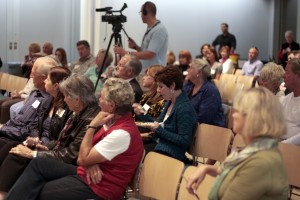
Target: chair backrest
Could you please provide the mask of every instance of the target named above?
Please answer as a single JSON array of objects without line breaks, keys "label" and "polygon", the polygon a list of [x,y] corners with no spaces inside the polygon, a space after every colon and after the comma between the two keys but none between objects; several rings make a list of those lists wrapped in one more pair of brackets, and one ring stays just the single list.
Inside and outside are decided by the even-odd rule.
[{"label": "chair backrest", "polygon": [[139,178],[143,163],[145,156],[146,151],[144,150],[143,154],[138,167],[137,168],[134,175],[133,176],[131,182],[129,183],[129,187],[134,191],[132,192],[137,192],[138,190],[138,184]]},{"label": "chair backrest", "polygon": [[243,84],[245,86],[242,88],[247,89],[248,89],[252,87],[253,85],[254,77],[252,76],[248,76],[240,75],[242,76],[238,76],[236,82],[239,83]]},{"label": "chair backrest", "polygon": [[242,147],[246,146],[243,139],[241,135],[237,134],[236,134],[233,140],[232,149],[232,150],[237,148],[238,147]]},{"label": "chair backrest", "polygon": [[9,78],[10,74],[6,73],[4,73],[1,75],[0,86],[1,91],[2,90],[6,90],[7,88],[8,83],[7,85]]},{"label": "chair backrest", "polygon": [[[188,166],[184,172],[182,180],[180,184],[180,186],[178,194],[178,200],[197,200],[197,198],[196,196],[189,193],[186,188],[187,180],[187,178],[191,176],[197,169],[197,167],[193,166]],[[209,175],[206,175],[205,178],[199,186],[196,192],[200,200],[208,200],[208,196],[212,186],[215,179],[216,178]]]},{"label": "chair backrest", "polygon": [[219,92],[222,99],[223,99],[223,86],[225,85],[222,84],[220,80],[214,79],[213,78],[213,82],[217,88]]},{"label": "chair backrest", "polygon": [[225,103],[229,105],[232,105],[235,95],[239,93],[244,87],[244,85],[239,83],[232,82],[228,82],[224,84],[223,89],[223,94],[222,99],[223,103]]},{"label": "chair backrest", "polygon": [[299,171],[300,161],[300,147],[292,144],[281,143],[280,141],[279,145],[279,149],[282,155],[283,160],[287,171],[288,179],[289,184],[296,187],[300,187],[300,175]]},{"label": "chair backrest", "polygon": [[230,82],[234,82],[235,84],[237,77],[237,76],[233,74],[227,74],[223,73],[225,74],[222,73],[219,80],[220,80],[222,84],[224,84]]},{"label": "chair backrest", "polygon": [[26,85],[28,81],[28,79],[24,77],[15,76],[14,83],[15,87],[14,85],[14,90],[18,91],[23,90]]},{"label": "chair backrest", "polygon": [[243,75],[242,74],[242,69],[236,69],[235,74],[237,76]]},{"label": "chair backrest", "polygon": [[139,194],[143,196],[161,200],[166,199],[176,199],[176,195],[181,176],[184,168],[184,163],[170,157],[166,156],[154,152],[150,152],[146,155],[140,176],[139,185]]},{"label": "chair backrest", "polygon": [[200,157],[212,159],[221,162],[227,157],[228,150],[231,138],[233,134],[231,130],[226,128],[205,124],[199,124],[195,136],[194,144],[190,147],[189,153],[195,157]]}]

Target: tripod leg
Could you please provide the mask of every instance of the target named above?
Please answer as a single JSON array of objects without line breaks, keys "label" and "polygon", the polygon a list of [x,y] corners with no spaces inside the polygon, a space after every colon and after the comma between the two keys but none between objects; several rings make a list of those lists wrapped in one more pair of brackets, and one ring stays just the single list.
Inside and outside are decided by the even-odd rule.
[{"label": "tripod leg", "polygon": [[113,32],[109,41],[108,47],[107,47],[103,61],[101,65],[101,67],[98,74],[97,80],[95,84],[95,91],[96,91],[98,83],[99,83],[99,80],[102,74],[104,67],[104,65],[107,59],[109,50],[113,39],[114,38],[114,34]]}]

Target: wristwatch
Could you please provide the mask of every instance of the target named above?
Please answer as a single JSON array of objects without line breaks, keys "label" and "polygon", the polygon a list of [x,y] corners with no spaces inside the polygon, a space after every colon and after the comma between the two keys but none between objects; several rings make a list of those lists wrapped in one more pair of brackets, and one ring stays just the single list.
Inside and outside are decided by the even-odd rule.
[{"label": "wristwatch", "polygon": [[101,127],[97,126],[94,126],[88,125],[87,124],[86,129],[92,128],[91,129],[97,130]]}]

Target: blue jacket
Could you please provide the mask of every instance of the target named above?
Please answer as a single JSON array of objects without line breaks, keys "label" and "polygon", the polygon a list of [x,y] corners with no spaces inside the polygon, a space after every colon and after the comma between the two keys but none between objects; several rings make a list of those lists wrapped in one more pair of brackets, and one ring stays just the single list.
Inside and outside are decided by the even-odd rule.
[{"label": "blue jacket", "polygon": [[214,84],[207,80],[202,86],[198,92],[194,95],[191,94],[194,86],[194,84],[190,81],[185,84],[183,89],[189,97],[195,110],[197,114],[197,117],[198,123],[204,123],[222,127],[225,127],[225,117],[224,112],[222,106],[222,102],[220,94],[218,90],[215,86]]},{"label": "blue jacket", "polygon": [[[197,125],[197,117],[193,107],[189,99],[183,91],[177,98],[175,103],[169,116],[162,125],[158,126],[153,136],[158,139],[158,143],[154,150],[158,150],[166,153],[179,160],[183,160],[185,157],[185,153],[192,143],[193,139],[194,132]],[[167,101],[157,121],[158,122],[162,122],[166,114],[167,110],[171,103],[171,101]],[[138,117],[144,121],[153,121],[152,117],[145,115],[141,115]]]}]

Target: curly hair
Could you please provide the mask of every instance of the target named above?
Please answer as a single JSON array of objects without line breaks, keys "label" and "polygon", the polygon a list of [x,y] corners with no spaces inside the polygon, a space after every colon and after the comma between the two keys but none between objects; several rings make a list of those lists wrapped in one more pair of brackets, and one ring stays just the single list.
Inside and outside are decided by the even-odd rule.
[{"label": "curly hair", "polygon": [[119,114],[120,115],[124,115],[132,111],[132,105],[134,102],[134,93],[132,88],[128,81],[123,80],[119,78],[115,78],[113,77],[106,80],[103,87],[103,90],[105,90],[105,99],[110,102],[114,102],[115,104],[115,113]]}]

